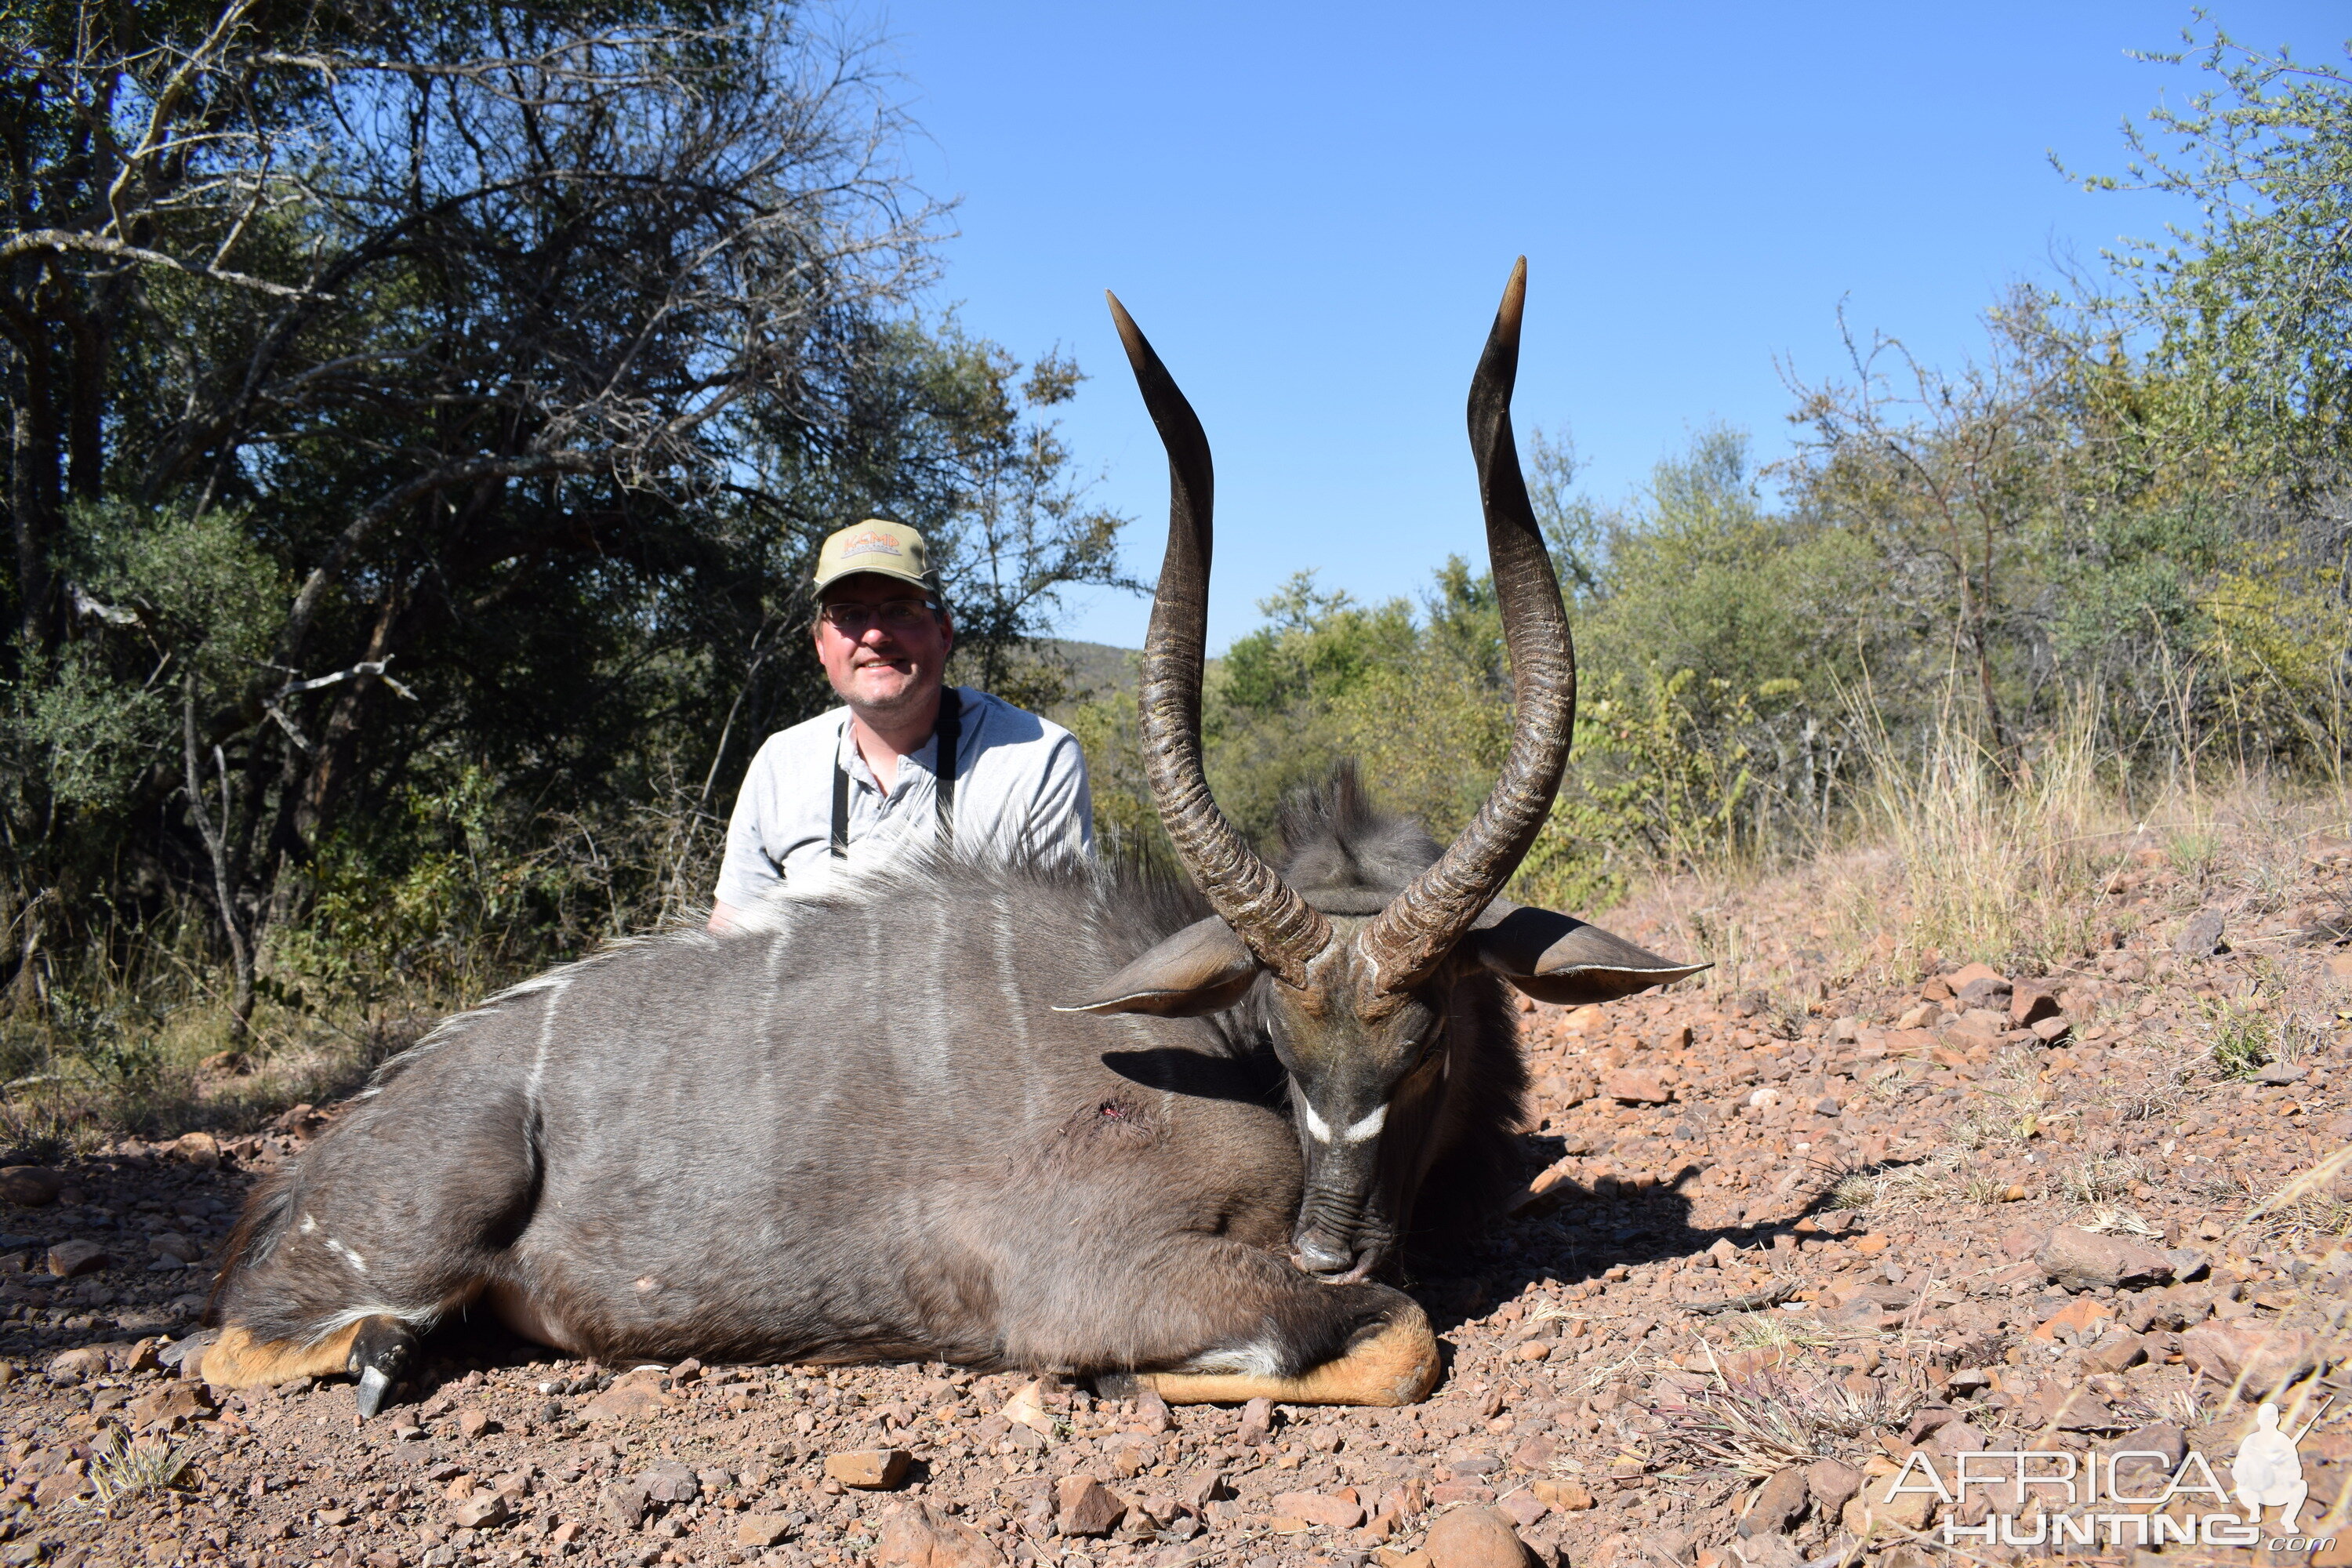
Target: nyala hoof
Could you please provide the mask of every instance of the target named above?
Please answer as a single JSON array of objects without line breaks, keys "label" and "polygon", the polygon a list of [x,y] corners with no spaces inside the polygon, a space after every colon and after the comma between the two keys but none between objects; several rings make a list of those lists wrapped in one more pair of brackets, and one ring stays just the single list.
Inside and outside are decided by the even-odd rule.
[{"label": "nyala hoof", "polygon": [[1107,1400],[1131,1399],[1149,1390],[1147,1384],[1140,1375],[1131,1372],[1106,1372],[1094,1374],[1089,1380],[1096,1398]]},{"label": "nyala hoof", "polygon": [[362,1418],[373,1418],[389,1400],[410,1360],[415,1344],[415,1336],[396,1319],[377,1316],[362,1321],[350,1349],[345,1369],[357,1378],[356,1401]]}]

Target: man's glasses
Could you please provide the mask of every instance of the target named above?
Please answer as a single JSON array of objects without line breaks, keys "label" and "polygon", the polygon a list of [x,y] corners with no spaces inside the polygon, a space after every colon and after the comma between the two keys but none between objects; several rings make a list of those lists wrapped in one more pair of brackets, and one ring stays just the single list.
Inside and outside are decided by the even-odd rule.
[{"label": "man's glasses", "polygon": [[851,601],[830,603],[821,607],[821,617],[844,636],[858,637],[877,625],[889,632],[907,632],[924,625],[940,611],[937,602],[925,599],[898,598],[873,604]]}]

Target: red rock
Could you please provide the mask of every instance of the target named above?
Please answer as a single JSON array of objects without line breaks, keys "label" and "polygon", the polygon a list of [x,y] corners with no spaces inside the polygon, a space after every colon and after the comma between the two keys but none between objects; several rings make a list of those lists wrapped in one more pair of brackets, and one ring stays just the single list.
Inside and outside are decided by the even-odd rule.
[{"label": "red rock", "polygon": [[194,1131],[180,1137],[165,1147],[172,1157],[205,1170],[216,1169],[222,1162],[222,1151],[216,1139],[210,1133]]},{"label": "red rock", "polygon": [[1899,1477],[1893,1474],[1871,1480],[1844,1505],[1841,1519],[1846,1531],[1866,1541],[1874,1531],[1882,1535],[1925,1530],[1937,1500],[1924,1481],[1916,1478],[1903,1484],[1902,1491],[1895,1491]]},{"label": "red rock", "polygon": [[1989,982],[2000,986],[2010,986],[2010,981],[1998,971],[1981,963],[1971,963],[1942,979],[1951,996],[1959,996],[1971,983]]},{"label": "red rock", "polygon": [[2021,983],[2013,988],[2008,1015],[2012,1027],[2024,1028],[2042,1020],[2055,1016],[2062,1011],[2056,995],[2047,987],[2036,983]]},{"label": "red rock", "polygon": [[1364,1510],[1352,1495],[1329,1495],[1308,1492],[1286,1492],[1276,1496],[1270,1504],[1276,1513],[1301,1520],[1308,1524],[1333,1530],[1352,1529],[1365,1518]]},{"label": "red rock", "polygon": [[323,1130],[329,1118],[308,1102],[291,1107],[269,1123],[273,1131],[292,1135],[301,1142],[308,1142]]},{"label": "red rock", "polygon": [[1834,1517],[1859,1490],[1863,1478],[1859,1470],[1839,1460],[1826,1458],[1812,1462],[1804,1468],[1807,1488],[1815,1506],[1824,1517]]},{"label": "red rock", "polygon": [[0,1169],[0,1199],[15,1205],[27,1207],[47,1206],[56,1203],[64,1184],[64,1178],[56,1171],[37,1166],[21,1165]]},{"label": "red rock", "polygon": [[1496,1506],[1520,1529],[1531,1527],[1549,1511],[1549,1505],[1535,1496],[1530,1489],[1515,1492],[1500,1500]]},{"label": "red rock", "polygon": [[2181,1350],[2189,1364],[2211,1381],[2237,1387],[2241,1398],[2253,1402],[2317,1370],[2322,1363],[2315,1339],[2308,1332],[2274,1324],[2242,1320],[2232,1322],[2210,1322],[2181,1336]]},{"label": "red rock", "polygon": [[887,1489],[897,1486],[905,1475],[912,1458],[905,1449],[895,1448],[857,1450],[828,1454],[824,1461],[825,1475],[846,1487],[870,1490]]},{"label": "red rock", "polygon": [[1632,1103],[1662,1104],[1670,1102],[1673,1094],[1663,1083],[1655,1072],[1638,1069],[1622,1068],[1610,1072],[1601,1084],[1603,1096],[1621,1101]]},{"label": "red rock", "polygon": [[69,1279],[108,1268],[111,1261],[104,1248],[92,1241],[76,1239],[60,1243],[51,1247],[47,1256],[47,1266],[49,1273],[58,1278]]},{"label": "red rock", "polygon": [[1209,1504],[1231,1498],[1233,1494],[1223,1473],[1212,1471],[1195,1475],[1184,1486],[1179,1494],[1179,1500],[1194,1513],[1203,1512]]},{"label": "red rock", "polygon": [[668,1392],[669,1377],[661,1368],[648,1367],[627,1372],[582,1410],[584,1416],[594,1421],[627,1421],[649,1419],[679,1401]]},{"label": "red rock", "polygon": [[1551,1508],[1563,1512],[1587,1510],[1596,1506],[1596,1500],[1589,1488],[1582,1482],[1570,1480],[1561,1481],[1538,1479],[1530,1483],[1529,1490]]},{"label": "red rock", "polygon": [[1448,1511],[1431,1525],[1423,1545],[1433,1568],[1525,1568],[1528,1554],[1508,1519],[1494,1508],[1468,1507]]},{"label": "red rock", "polygon": [[601,1490],[600,1506],[606,1517],[625,1530],[635,1531],[640,1524],[649,1506],[648,1489],[641,1479],[629,1479],[608,1481]]},{"label": "red rock", "polygon": [[184,1264],[193,1264],[201,1261],[203,1251],[200,1242],[178,1233],[166,1231],[149,1237],[150,1248],[160,1258],[167,1258]]},{"label": "red rock", "polygon": [[1779,1471],[1767,1479],[1736,1527],[1741,1536],[1756,1534],[1778,1534],[1785,1532],[1805,1508],[1809,1489],[1805,1468],[1794,1467]]},{"label": "red rock", "polygon": [[1117,1526],[1126,1511],[1126,1504],[1091,1475],[1080,1473],[1063,1478],[1055,1486],[1056,1521],[1063,1534],[1070,1536],[1096,1536],[1107,1534]]},{"label": "red rock", "polygon": [[1045,1408],[1042,1381],[1033,1380],[1016,1391],[1000,1410],[999,1415],[1009,1423],[1024,1426],[1047,1437],[1052,1437],[1055,1424],[1053,1415]]},{"label": "red rock", "polygon": [[1402,1519],[1416,1516],[1426,1508],[1423,1479],[1417,1476],[1408,1478],[1382,1497],[1379,1511],[1393,1514]]},{"label": "red rock", "polygon": [[457,1417],[457,1426],[460,1436],[468,1440],[478,1438],[497,1425],[487,1411],[478,1408],[469,1408],[460,1412]]},{"label": "red rock", "polygon": [[133,1431],[144,1431],[158,1425],[171,1431],[212,1413],[215,1406],[210,1393],[200,1381],[174,1381],[131,1401],[125,1411]]},{"label": "red rock", "polygon": [[2124,1371],[2147,1357],[2147,1341],[2137,1333],[2127,1333],[2102,1340],[2084,1358],[2085,1365],[2095,1371],[2116,1373]]},{"label": "red rock", "polygon": [[507,1500],[500,1494],[490,1493],[469,1498],[458,1503],[453,1511],[453,1519],[462,1528],[483,1529],[491,1528],[506,1522],[512,1517]]},{"label": "red rock", "polygon": [[[779,1543],[791,1530],[789,1520],[783,1515],[761,1513],[747,1513],[738,1519],[733,1537],[737,1544],[762,1550]],[[910,1562],[914,1559],[900,1558],[894,1561]],[[893,1561],[877,1556],[877,1562]]]},{"label": "red rock", "polygon": [[2062,1332],[2079,1334],[2095,1324],[2111,1320],[2115,1310],[2107,1301],[2088,1296],[2081,1296],[2033,1330],[2033,1338],[2047,1343]]},{"label": "red rock", "polygon": [[940,1512],[927,1502],[912,1500],[893,1512],[884,1526],[873,1559],[876,1568],[1002,1568],[1004,1559],[980,1531]]},{"label": "red rock", "polygon": [[2130,1237],[2090,1232],[2061,1226],[2052,1231],[2036,1256],[2044,1272],[2063,1288],[2072,1290],[2170,1279],[2173,1266],[2165,1253]]},{"label": "red rock", "polygon": [[696,1500],[700,1495],[700,1482],[695,1472],[686,1465],[672,1460],[652,1467],[638,1479],[645,1484],[647,1497],[653,1501],[667,1504],[683,1504]]}]

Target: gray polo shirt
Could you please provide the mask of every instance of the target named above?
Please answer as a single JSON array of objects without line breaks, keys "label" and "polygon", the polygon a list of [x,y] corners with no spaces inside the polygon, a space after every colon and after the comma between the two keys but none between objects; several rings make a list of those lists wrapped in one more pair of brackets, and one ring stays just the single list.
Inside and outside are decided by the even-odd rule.
[{"label": "gray polo shirt", "polygon": [[[720,901],[747,910],[782,891],[813,892],[839,870],[872,866],[937,839],[937,737],[900,759],[892,786],[885,792],[854,744],[845,706],[771,736],[753,758],[736,804],[715,895]],[[1023,861],[1092,852],[1091,802],[1083,750],[1068,731],[982,691],[955,687],[961,719],[952,805],[955,846],[960,852]],[[836,862],[829,854],[834,767],[837,761],[849,778],[847,858]]]}]

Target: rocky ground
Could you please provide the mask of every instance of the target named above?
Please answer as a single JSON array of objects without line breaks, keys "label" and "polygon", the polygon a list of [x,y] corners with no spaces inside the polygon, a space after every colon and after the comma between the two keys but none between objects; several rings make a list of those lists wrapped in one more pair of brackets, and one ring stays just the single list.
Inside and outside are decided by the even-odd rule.
[{"label": "rocky ground", "polygon": [[[943,1367],[598,1367],[465,1329],[435,1341],[406,1405],[362,1426],[344,1382],[218,1397],[170,1364],[244,1188],[320,1124],[299,1107],[267,1137],[131,1145],[3,1174],[1,1553],[7,1564],[613,1563],[1218,1564],[1381,1564],[1465,1568],[1535,1559],[1604,1568],[1787,1568],[1834,1563],[1899,1568],[1943,1554],[1942,1526],[1999,1521],[2029,1536],[2068,1510],[2052,1487],[1937,1499],[1965,1452],[2137,1453],[2116,1473],[2146,1498],[2202,1454],[2223,1486],[2261,1395],[2276,1393],[2311,1490],[2301,1533],[2344,1540],[2315,1561],[2352,1562],[2352,1402],[2343,1321],[2352,1302],[2352,1191],[2332,1156],[2352,1143],[2352,844],[2320,836],[2252,902],[2141,851],[2097,891],[2098,951],[2052,974],[1891,961],[1822,922],[1799,882],[1741,894],[1760,939],[1740,973],[1770,977],[1763,992],[1685,989],[1595,1010],[1528,1009],[1522,1022],[1537,1080],[1526,1195],[1452,1272],[1416,1280],[1453,1358],[1435,1398],[1412,1410],[1180,1407],[1097,1400],[1084,1389]],[[2063,1554],[2127,1559],[2139,1524],[2119,1522]],[[1956,1537],[1968,1562],[2050,1552],[2004,1541]],[[2250,1559],[2254,1549],[2170,1546],[2166,1560]],[[2104,1503],[2070,1512],[2130,1517],[2154,1506]],[[2180,1494],[2174,1515],[2228,1504]]]}]

